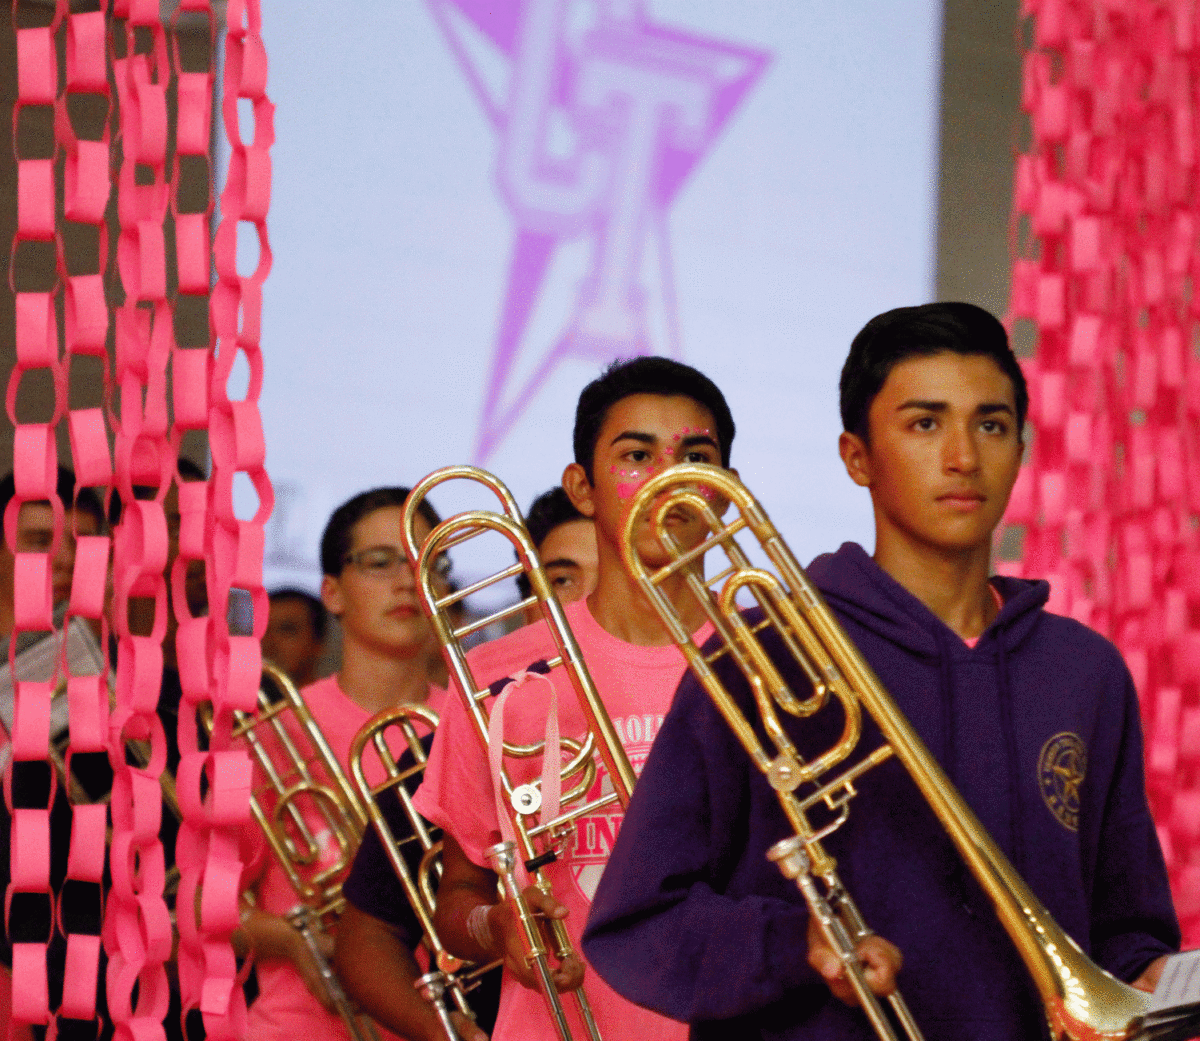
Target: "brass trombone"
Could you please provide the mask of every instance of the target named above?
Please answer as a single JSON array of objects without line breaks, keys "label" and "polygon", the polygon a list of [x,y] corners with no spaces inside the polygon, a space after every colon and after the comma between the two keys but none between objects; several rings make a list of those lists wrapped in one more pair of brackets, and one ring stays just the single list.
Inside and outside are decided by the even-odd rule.
[{"label": "brass trombone", "polygon": [[[316,963],[330,999],[355,1041],[380,1041],[373,1025],[356,1011],[320,947],[319,937],[335,923],[345,904],[341,889],[368,818],[334,753],[290,678],[274,665],[264,661],[263,683],[259,692],[257,713],[235,712],[233,737],[244,739],[267,784],[250,792],[250,809],[298,899],[288,917],[292,925],[301,933]],[[321,843],[326,832],[336,848],[337,856],[327,863]],[[211,714],[205,722],[211,728]]]},{"label": "brass trombone", "polygon": [[[1053,1039],[1104,1041],[1192,1036],[1182,1020],[1144,1025],[1152,997],[1122,983],[1094,964],[1050,916],[970,810],[841,627],[756,500],[730,471],[708,465],[682,464],[648,480],[633,499],[622,539],[625,565],[671,631],[695,675],[775,791],[795,834],[767,852],[786,877],[795,881],[826,938],[845,965],[850,980],[879,1036],[890,1041],[896,1036],[881,1007],[865,983],[855,946],[868,932],[820,841],[845,821],[857,777],[894,755],[903,764],[991,902],[1037,987]],[[801,758],[780,722],[777,707],[793,716],[809,716],[833,696],[846,714],[842,735],[833,747],[808,763]],[[720,635],[719,648],[706,656],[695,644],[660,585],[680,574]],[[776,749],[765,750],[753,727],[711,667],[724,654],[732,656],[749,683],[763,728]],[[789,689],[756,634],[770,626],[811,682],[812,693],[802,699]],[[695,546],[680,546],[664,522],[669,511],[681,507],[703,518],[709,533]],[[826,775],[851,755],[859,740],[863,707],[880,728],[886,743],[833,778]],[[647,567],[634,546],[638,523],[648,516],[669,563]],[[735,537],[745,528],[757,539],[775,571],[753,566]],[[730,565],[707,581],[699,564],[708,552],[720,548]],[[897,994],[892,1006],[907,1034],[915,1041],[922,1036]],[[744,589],[762,610],[763,620],[755,623],[738,609],[737,598]],[[819,804],[835,815],[831,823],[815,826],[806,815]],[[732,503],[737,514],[726,524],[714,505]]]},{"label": "brass trombone", "polygon": [[[417,583],[424,610],[432,623],[450,673],[456,683],[487,756],[492,690],[475,681],[461,641],[471,634],[536,605],[546,621],[558,652],[547,667],[565,669],[588,722],[589,734],[581,741],[564,738],[561,744],[567,755],[561,771],[563,811],[549,820],[541,820],[542,794],[539,781],[515,786],[503,769],[500,780],[504,805],[509,808],[516,841],[499,843],[487,852],[521,926],[529,964],[535,968],[560,1039],[570,1041],[570,1030],[561,999],[553,985],[547,951],[537,922],[522,897],[516,869],[518,857],[534,883],[546,893],[551,889],[540,869],[555,859],[581,817],[617,802],[626,807],[636,777],[583,661],[582,655],[541,565],[519,508],[506,486],[490,473],[476,467],[458,466],[439,469],[422,480],[410,493],[405,504],[403,537],[409,559],[417,562]],[[458,591],[439,595],[434,564],[446,550],[491,530],[509,539],[519,561]],[[459,513],[435,527],[422,547],[417,531],[417,507],[433,488],[450,480],[468,480],[484,486],[499,500],[500,510],[482,509]],[[523,572],[530,578],[531,596],[484,618],[457,626],[450,610],[463,599]],[[582,799],[594,779],[598,753],[607,768],[614,790],[598,799]],[[573,992],[590,1039],[601,1040],[583,988]],[[543,742],[519,746],[505,741],[504,757],[541,758],[546,750]],[[573,951],[562,921],[549,922],[559,960]]]},{"label": "brass trombone", "polygon": [[[432,735],[439,719],[433,710],[424,705],[406,704],[383,710],[366,723],[352,742],[349,764],[352,780],[408,901],[421,926],[431,961],[431,971],[414,982],[415,987],[433,1006],[449,1041],[458,1041],[445,996],[448,992],[459,1013],[473,1017],[466,995],[497,962],[482,967],[467,963],[446,950],[434,926],[435,882],[440,873],[441,842],[413,806],[411,795],[425,768],[427,756],[419,727]],[[380,808],[378,799],[391,789],[405,815],[409,833],[397,836]],[[382,768],[383,780],[373,785],[368,778],[364,758],[372,749]],[[389,733],[399,731],[401,742],[388,741]],[[407,754],[395,755],[393,748],[407,748]],[[412,863],[419,853],[419,862],[414,870]]]}]

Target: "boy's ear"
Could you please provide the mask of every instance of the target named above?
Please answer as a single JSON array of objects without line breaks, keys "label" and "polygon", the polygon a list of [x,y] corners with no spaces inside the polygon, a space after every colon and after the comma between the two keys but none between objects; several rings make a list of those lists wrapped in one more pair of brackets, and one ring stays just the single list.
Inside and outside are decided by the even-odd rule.
[{"label": "boy's ear", "polygon": [[845,431],[840,434],[838,444],[839,452],[848,474],[855,483],[863,487],[870,487],[872,479],[869,450],[862,438],[858,435]]},{"label": "boy's ear", "polygon": [[595,518],[595,504],[593,498],[593,489],[582,466],[577,463],[571,463],[565,469],[562,476],[562,486],[568,497],[576,508],[587,518]]},{"label": "boy's ear", "polygon": [[340,579],[329,575],[323,575],[320,591],[320,598],[327,611],[336,617],[340,618],[345,609],[344,595],[341,586]]}]

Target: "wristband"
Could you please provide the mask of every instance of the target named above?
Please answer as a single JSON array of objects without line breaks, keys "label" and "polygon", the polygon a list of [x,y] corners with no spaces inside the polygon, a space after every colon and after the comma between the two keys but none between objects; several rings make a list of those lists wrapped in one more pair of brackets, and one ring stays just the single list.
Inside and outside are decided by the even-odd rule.
[{"label": "wristband", "polygon": [[490,952],[494,950],[494,938],[491,930],[488,916],[493,904],[479,904],[472,909],[467,918],[467,929],[469,934],[483,950]]}]

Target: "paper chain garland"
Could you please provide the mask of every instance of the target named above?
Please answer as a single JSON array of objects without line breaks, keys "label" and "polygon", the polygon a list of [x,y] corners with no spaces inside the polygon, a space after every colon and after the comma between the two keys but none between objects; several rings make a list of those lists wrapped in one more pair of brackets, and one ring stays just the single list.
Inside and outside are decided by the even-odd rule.
[{"label": "paper chain garland", "polygon": [[[170,27],[161,23],[158,0],[114,0],[97,12],[70,14],[67,0],[57,0],[50,25],[17,30],[18,92],[13,134],[25,106],[53,107],[57,155],[24,157],[18,152],[18,219],[9,276],[15,293],[17,252],[29,241],[54,243],[58,280],[44,292],[16,294],[16,366],[8,384],[7,409],[15,428],[15,497],[5,515],[5,536],[14,552],[18,511],[24,502],[48,500],[54,511],[57,535],[49,553],[16,553],[15,632],[51,629],[51,561],[61,538],[65,507],[56,496],[55,428],[65,414],[70,355],[105,358],[105,407],[67,413],[73,463],[79,485],[114,489],[124,509],[112,539],[112,623],[117,642],[116,707],[110,720],[105,678],[67,676],[72,754],[107,750],[114,770],[109,894],[104,896],[105,806],[74,804],[67,878],[87,885],[93,904],[91,931],[68,933],[62,1002],[50,1008],[46,951],[66,898],[50,891],[48,806],[12,805],[11,777],[4,788],[13,816],[13,872],[5,907],[43,908],[44,920],[23,930],[39,939],[14,945],[14,1023],[95,1019],[101,937],[108,956],[107,997],[117,1037],[160,1038],[169,996],[163,962],[171,955],[171,922],[163,896],[164,854],[159,838],[166,736],[156,711],[162,680],[168,596],[179,624],[176,644],[183,698],[179,715],[177,795],[184,815],[174,857],[179,868],[179,973],[184,1009],[199,1008],[210,1039],[242,1037],[246,1011],[228,938],[238,923],[238,828],[248,820],[249,759],[230,744],[231,711],[255,704],[268,604],[262,582],[263,524],[273,505],[259,415],[261,290],[272,259],[265,235],[273,128],[258,0],[230,0],[226,17],[223,113],[230,154],[217,234],[210,250],[213,197],[210,130],[217,28],[208,0],[179,0]],[[107,647],[106,589],[109,538],[79,538],[68,616],[97,620]],[[20,683],[17,688],[13,742],[14,772],[47,760],[51,684]],[[173,315],[178,295],[209,295],[211,269],[218,275],[209,301],[210,344],[203,349],[176,346]],[[95,227],[100,248],[91,271],[71,272],[56,217],[57,159],[62,159],[62,219]],[[25,372],[48,368],[55,388],[55,412],[49,423],[17,423],[17,390]],[[208,430],[214,472],[208,482],[179,482],[174,473],[180,437],[186,429]],[[106,208],[115,183],[119,233],[116,252],[122,302],[114,310],[114,356],[108,360]],[[178,19],[199,17],[210,27],[210,66],[201,71],[183,69],[175,31]],[[108,98],[109,115],[99,140],[77,140],[67,102],[77,92]],[[179,201],[185,178],[180,156],[205,159],[204,211],[182,212]],[[207,617],[191,617],[183,587],[188,561],[204,560],[210,608]],[[245,590],[254,604],[253,636],[231,636],[227,622],[230,590]],[[238,275],[237,226],[244,220],[257,233],[260,255],[250,275]],[[246,475],[260,502],[252,520],[239,520],[232,509],[235,475]],[[181,514],[177,558],[167,576],[170,537],[163,505],[175,481]],[[133,597],[154,598],[154,625],[148,637],[130,632],[128,606]],[[252,374],[245,399],[231,401],[226,388],[239,353]],[[197,707],[211,698],[216,726],[206,752],[198,747]],[[123,742],[131,738],[148,740],[152,753],[146,769],[127,765]],[[255,126],[249,143],[239,137],[238,99],[249,100]],[[65,81],[60,90],[57,44],[65,50]],[[62,306],[64,363],[55,316]],[[151,498],[134,498],[134,485],[153,489]],[[166,261],[173,232],[175,268]]]},{"label": "paper chain garland", "polygon": [[1197,348],[1200,319],[1200,164],[1200,24],[1193,0],[1024,0],[1022,14],[1032,18],[1033,42],[1025,57],[1022,108],[1029,114],[1031,145],[1016,159],[1014,232],[1018,240],[1012,280],[1011,316],[1036,324],[1035,355],[1023,362],[1030,387],[1033,442],[1005,520],[1025,530],[1021,560],[1000,566],[1009,573],[1050,578],[1052,610],[1069,615],[1113,638],[1133,673],[1143,715],[1149,792],[1188,946],[1200,945],[1200,359]]},{"label": "paper chain garland", "polygon": [[[59,93],[55,43],[68,5],[59,2],[48,27],[17,29],[18,96],[14,111],[14,143],[18,174],[18,217],[9,270],[10,287],[15,291],[18,253],[25,242],[53,242],[58,280],[44,292],[18,292],[15,297],[17,362],[8,384],[7,411],[14,428],[14,479],[17,492],[5,515],[5,537],[14,553],[18,514],[23,502],[48,500],[54,510],[55,536],[49,553],[16,553],[14,589],[15,624],[9,664],[13,666],[17,632],[51,629],[51,563],[62,536],[63,505],[56,496],[56,451],[54,429],[66,412],[67,367],[60,358],[55,297],[62,291],[67,354],[103,354],[107,320],[102,287],[108,252],[103,222],[108,196],[108,121],[100,141],[76,141],[67,111],[67,94],[94,92],[106,95],[103,16],[83,15],[70,18],[66,91]],[[15,692],[12,774],[6,777],[6,796],[12,815],[12,874],[6,898],[6,924],[11,930],[13,904],[19,904],[24,935],[37,936],[36,941],[13,943],[13,1021],[46,1023],[49,1009],[47,947],[56,928],[61,928],[63,906],[51,891],[49,807],[53,801],[56,778],[47,761],[52,683],[20,683]],[[107,813],[103,805],[76,804],[73,813],[68,873],[75,901],[92,903],[91,913],[73,914],[71,920],[88,922],[92,929],[66,935],[66,974],[59,1013],[66,1019],[94,1019],[103,912],[102,881]],[[16,132],[24,108],[44,105],[54,109],[55,150],[65,156],[63,206],[68,219],[99,227],[99,248],[91,271],[69,276],[61,236],[56,225],[55,156],[22,157]],[[67,677],[71,733],[70,755],[108,748],[108,697],[103,678]],[[109,539],[96,537],[80,539],[69,614],[100,621],[104,643],[108,642],[104,606]],[[69,418],[72,447],[81,484],[110,484],[111,471],[101,409],[71,411]],[[53,417],[47,423],[18,423],[17,392],[25,372],[48,368],[56,395]],[[44,807],[13,805],[12,781],[17,772],[34,770],[36,763],[52,781]],[[42,914],[30,933],[29,917],[35,908]],[[91,56],[99,46],[99,65]]]}]

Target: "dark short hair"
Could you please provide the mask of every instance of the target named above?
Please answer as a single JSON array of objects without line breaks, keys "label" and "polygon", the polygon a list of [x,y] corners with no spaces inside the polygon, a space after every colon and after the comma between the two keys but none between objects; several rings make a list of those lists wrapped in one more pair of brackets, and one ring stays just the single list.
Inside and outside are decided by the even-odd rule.
[{"label": "dark short hair", "polygon": [[720,389],[706,376],[694,368],[665,357],[649,356],[614,362],[596,379],[587,385],[580,394],[576,412],[573,440],[574,461],[582,466],[590,483],[593,478],[592,467],[597,440],[610,408],[622,399],[635,394],[651,394],[663,396],[685,395],[707,408],[714,420],[723,466],[729,466],[730,452],[736,429],[730,410]]},{"label": "dark short hair", "polygon": [[[536,548],[540,551],[542,544],[551,531],[561,525],[572,521],[588,519],[576,508],[561,486],[556,486],[535,498],[526,516],[526,526]],[[517,575],[516,580],[522,599],[528,597],[532,591],[528,576],[522,573]]]},{"label": "dark short hair", "polygon": [[[401,486],[389,486],[372,489],[354,496],[336,509],[331,516],[325,528],[320,545],[320,556],[323,573],[335,578],[342,573],[351,545],[351,530],[363,518],[379,509],[392,506],[403,507],[412,489]],[[418,511],[433,529],[442,519],[426,497],[419,504]]]},{"label": "dark short hair", "polygon": [[[56,493],[66,510],[74,508],[88,514],[95,519],[98,531],[104,532],[105,527],[105,513],[100,498],[93,488],[85,486],[77,489],[75,473],[67,467],[57,467]],[[15,478],[11,471],[0,479],[0,518],[2,518],[10,501],[15,497]]]},{"label": "dark short hair", "polygon": [[307,609],[310,617],[313,633],[318,643],[323,642],[326,636],[327,628],[327,615],[323,604],[320,599],[307,591],[296,587],[283,587],[269,592],[269,600],[272,604],[277,601],[302,603]]},{"label": "dark short hair", "polygon": [[969,303],[941,302],[893,309],[872,318],[854,338],[840,377],[840,410],[844,429],[867,440],[869,407],[898,363],[915,356],[931,356],[946,352],[990,357],[1013,384],[1018,434],[1023,428],[1028,408],[1028,390],[1023,372],[1011,348],[1003,325],[987,311]]}]

